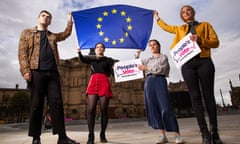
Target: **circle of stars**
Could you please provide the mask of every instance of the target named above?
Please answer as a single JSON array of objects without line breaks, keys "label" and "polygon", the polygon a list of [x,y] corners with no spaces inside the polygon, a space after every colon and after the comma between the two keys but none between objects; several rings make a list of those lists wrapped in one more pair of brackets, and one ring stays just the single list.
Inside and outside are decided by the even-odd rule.
[{"label": "circle of stars", "polygon": [[97,29],[99,30],[98,33],[99,36],[103,37],[104,42],[109,43],[107,42],[111,42],[112,45],[116,45],[118,43],[124,43],[126,38],[128,38],[129,34],[127,31],[121,36],[120,35],[119,39],[112,39],[108,37],[102,29],[102,27],[103,27],[101,23],[103,22],[104,18],[104,17],[108,17],[109,15],[110,14],[115,15],[120,14],[121,17],[125,18],[125,22],[127,23],[126,28],[129,32],[130,31],[134,28],[133,27],[131,24],[132,19],[128,16],[127,17],[127,13],[123,10],[119,12],[118,11],[117,9],[112,9],[111,12],[105,11],[102,13],[102,16],[100,16],[97,18],[97,22],[98,22],[96,26]]}]

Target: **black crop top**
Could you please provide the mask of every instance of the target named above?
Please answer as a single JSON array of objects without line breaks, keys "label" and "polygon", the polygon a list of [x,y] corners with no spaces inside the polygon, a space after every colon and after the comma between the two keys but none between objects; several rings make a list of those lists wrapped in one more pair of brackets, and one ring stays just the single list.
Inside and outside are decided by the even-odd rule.
[{"label": "black crop top", "polygon": [[95,55],[89,56],[83,56],[81,52],[78,52],[80,60],[84,63],[92,65],[91,66],[91,71],[92,75],[94,73],[102,73],[107,75],[108,76],[113,75],[113,68],[112,68],[115,62],[116,62],[119,60],[115,60],[109,57],[104,56],[102,57],[96,57]]}]

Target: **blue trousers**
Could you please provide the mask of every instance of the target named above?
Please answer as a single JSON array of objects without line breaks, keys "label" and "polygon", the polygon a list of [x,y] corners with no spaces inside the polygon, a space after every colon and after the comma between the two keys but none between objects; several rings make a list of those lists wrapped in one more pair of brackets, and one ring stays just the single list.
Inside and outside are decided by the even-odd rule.
[{"label": "blue trousers", "polygon": [[179,132],[179,127],[174,113],[172,109],[171,101],[168,90],[166,78],[163,76],[159,76],[155,77],[151,75],[147,77],[144,87],[145,99],[145,104],[147,117],[149,126],[150,126],[154,129],[159,129],[171,132]]}]

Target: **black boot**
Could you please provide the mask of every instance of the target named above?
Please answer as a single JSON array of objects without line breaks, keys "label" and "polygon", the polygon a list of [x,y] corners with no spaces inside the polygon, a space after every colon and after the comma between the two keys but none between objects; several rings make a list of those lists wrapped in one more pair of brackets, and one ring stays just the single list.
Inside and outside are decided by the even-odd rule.
[{"label": "black boot", "polygon": [[32,141],[32,144],[41,144],[40,136],[36,137],[34,137]]},{"label": "black boot", "polygon": [[88,138],[87,144],[94,144],[94,133],[89,133]]},{"label": "black boot", "polygon": [[203,128],[202,130],[201,128],[202,136],[202,144],[211,144],[211,136],[209,131],[208,128]]},{"label": "black boot", "polygon": [[106,140],[105,132],[101,132],[100,135],[100,141],[103,143],[107,143],[107,138]]},{"label": "black boot", "polygon": [[218,133],[217,129],[213,130],[211,132],[212,141],[213,143],[211,144],[223,144],[223,143],[220,138]]}]

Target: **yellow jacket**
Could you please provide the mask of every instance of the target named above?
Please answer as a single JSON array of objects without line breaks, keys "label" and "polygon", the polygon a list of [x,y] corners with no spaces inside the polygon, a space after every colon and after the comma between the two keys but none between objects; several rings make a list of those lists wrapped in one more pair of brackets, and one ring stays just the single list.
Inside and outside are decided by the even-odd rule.
[{"label": "yellow jacket", "polygon": [[[201,49],[200,57],[203,58],[209,58],[211,55],[211,48],[216,48],[219,46],[219,42],[218,37],[212,26],[207,22],[202,22],[198,24],[195,29],[196,31],[197,36],[200,37],[201,41],[201,43],[199,46]],[[157,24],[164,30],[170,33],[176,34],[175,35],[175,37],[172,43],[171,48],[172,48],[187,34],[189,27],[187,24],[184,24],[179,26],[169,25],[166,23],[161,19],[157,21]]]}]

